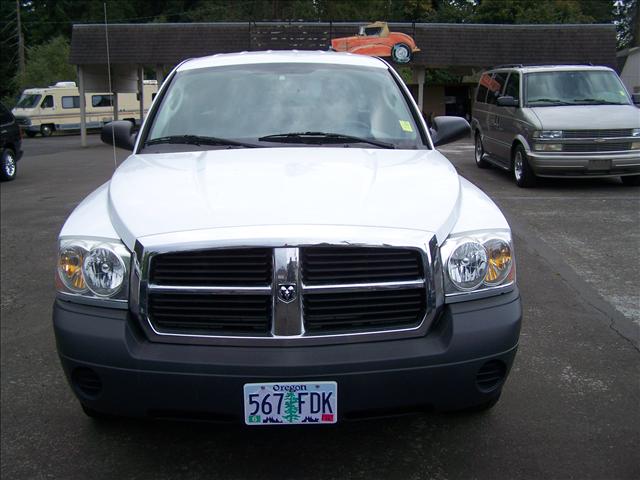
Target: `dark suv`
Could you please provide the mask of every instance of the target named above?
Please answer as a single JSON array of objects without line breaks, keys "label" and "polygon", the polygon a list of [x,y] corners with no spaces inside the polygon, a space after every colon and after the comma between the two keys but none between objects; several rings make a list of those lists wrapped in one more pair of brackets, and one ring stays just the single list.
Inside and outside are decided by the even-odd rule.
[{"label": "dark suv", "polygon": [[4,105],[0,104],[0,137],[2,145],[2,153],[0,167],[0,180],[14,180],[17,170],[17,161],[22,157],[22,148],[21,150],[22,139],[20,130],[16,123],[14,116],[11,113]]}]

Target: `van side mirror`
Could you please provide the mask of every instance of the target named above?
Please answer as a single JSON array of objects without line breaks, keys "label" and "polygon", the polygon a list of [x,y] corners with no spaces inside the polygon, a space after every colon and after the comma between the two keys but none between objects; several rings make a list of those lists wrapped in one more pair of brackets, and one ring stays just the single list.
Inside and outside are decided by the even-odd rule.
[{"label": "van side mirror", "polygon": [[632,100],[635,105],[640,105],[640,93],[633,93],[632,96]]},{"label": "van side mirror", "polygon": [[430,130],[433,143],[436,147],[444,145],[452,142],[469,135],[471,131],[470,125],[464,118],[452,116],[438,116],[433,119],[433,126]]},{"label": "van side mirror", "polygon": [[104,143],[118,147],[132,152],[135,146],[136,136],[132,131],[133,129],[133,124],[129,121],[124,120],[122,121],[113,121],[103,126],[101,132],[101,139]]},{"label": "van side mirror", "polygon": [[497,104],[498,106],[509,107],[518,107],[519,105],[519,101],[512,96],[502,96],[497,99]]}]

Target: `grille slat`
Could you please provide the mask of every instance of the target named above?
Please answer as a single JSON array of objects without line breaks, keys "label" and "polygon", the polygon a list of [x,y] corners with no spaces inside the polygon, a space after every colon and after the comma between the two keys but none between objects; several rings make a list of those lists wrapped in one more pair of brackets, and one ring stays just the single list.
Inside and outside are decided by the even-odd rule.
[{"label": "grille slat", "polygon": [[363,283],[403,281],[420,279],[423,275],[421,256],[418,251],[396,248],[339,247],[308,247],[301,250],[301,271],[303,282],[307,285],[326,285],[348,283]]},{"label": "grille slat", "polygon": [[265,335],[269,333],[271,322],[271,295],[196,294],[166,293],[152,293],[149,297],[149,317],[153,324],[164,331],[171,330],[175,333],[194,333],[199,332],[209,334],[232,335],[252,334]]},{"label": "grille slat", "polygon": [[617,151],[626,151],[631,149],[631,143],[627,142],[622,143],[618,142],[614,143],[565,143],[563,146],[563,151],[568,152],[594,152]]},{"label": "grille slat", "polygon": [[150,282],[159,285],[190,286],[259,286],[270,285],[272,278],[272,249],[216,249],[209,250],[174,252],[154,256],[151,261],[150,272]]},{"label": "grille slat", "polygon": [[305,326],[308,331],[352,331],[357,332],[372,326],[387,328],[409,327],[418,325],[425,313],[425,300],[423,288],[414,288],[405,290],[371,291],[354,293],[350,292],[338,292],[326,294],[305,294],[303,301],[303,307]]},{"label": "grille slat", "polygon": [[632,136],[632,129],[604,129],[600,130],[563,130],[563,138],[573,139],[578,138],[609,138],[628,137]]}]

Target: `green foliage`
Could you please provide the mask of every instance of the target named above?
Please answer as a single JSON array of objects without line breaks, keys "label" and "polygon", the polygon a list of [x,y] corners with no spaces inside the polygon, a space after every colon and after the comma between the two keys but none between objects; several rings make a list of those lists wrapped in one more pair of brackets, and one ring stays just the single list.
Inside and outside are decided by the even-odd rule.
[{"label": "green foliage", "polygon": [[18,77],[17,82],[20,89],[35,87],[44,87],[53,84],[58,81],[76,81],[76,68],[68,63],[69,53],[70,48],[69,43],[64,37],[58,36],[46,43],[32,47],[27,49],[26,59],[26,65],[24,74]]}]

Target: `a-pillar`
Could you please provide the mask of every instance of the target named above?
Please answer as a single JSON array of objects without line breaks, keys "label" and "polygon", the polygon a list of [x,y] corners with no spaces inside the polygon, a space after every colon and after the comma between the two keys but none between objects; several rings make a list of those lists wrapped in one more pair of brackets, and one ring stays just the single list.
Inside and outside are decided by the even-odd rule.
[{"label": "a-pillar", "polygon": [[79,98],[80,116],[80,125],[81,147],[87,147],[86,122],[86,102],[85,89],[84,74],[83,70],[82,65],[78,65]]},{"label": "a-pillar", "polygon": [[138,65],[138,85],[139,101],[139,105],[140,125],[142,125],[144,118],[144,70],[142,65]]}]

